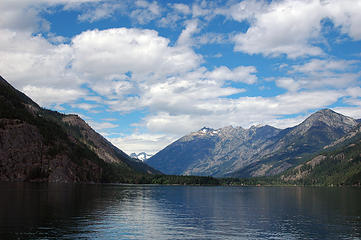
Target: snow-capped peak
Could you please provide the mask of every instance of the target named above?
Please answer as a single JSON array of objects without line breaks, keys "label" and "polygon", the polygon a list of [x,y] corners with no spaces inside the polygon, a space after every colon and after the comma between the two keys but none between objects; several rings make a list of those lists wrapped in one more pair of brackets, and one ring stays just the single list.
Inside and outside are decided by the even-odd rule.
[{"label": "snow-capped peak", "polygon": [[144,161],[148,159],[153,156],[153,155],[145,153],[146,152],[143,152],[139,153],[134,153],[130,154],[130,157],[135,158],[139,160]]}]

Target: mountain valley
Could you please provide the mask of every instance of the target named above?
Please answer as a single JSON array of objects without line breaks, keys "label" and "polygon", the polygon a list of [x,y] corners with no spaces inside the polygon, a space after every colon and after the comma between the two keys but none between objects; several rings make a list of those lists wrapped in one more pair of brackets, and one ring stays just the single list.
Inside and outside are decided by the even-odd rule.
[{"label": "mountain valley", "polygon": [[[172,143],[153,156],[143,152],[129,156],[120,150],[95,131],[83,120],[78,115],[68,115],[42,108],[24,94],[15,89],[2,78],[0,78],[0,181],[61,182],[113,182],[136,183],[179,184],[229,184],[230,180],[218,179],[213,178],[250,178],[268,176],[275,176],[278,182],[297,184],[359,184],[361,177],[360,157],[361,153],[361,121],[343,115],[326,108],[312,114],[299,125],[285,129],[279,129],[268,125],[262,126],[253,126],[248,129],[230,126],[218,129],[204,128],[189,134]],[[246,179],[245,183],[250,184],[258,182]],[[182,177],[183,175],[195,177]],[[198,176],[208,176],[203,178]]]}]

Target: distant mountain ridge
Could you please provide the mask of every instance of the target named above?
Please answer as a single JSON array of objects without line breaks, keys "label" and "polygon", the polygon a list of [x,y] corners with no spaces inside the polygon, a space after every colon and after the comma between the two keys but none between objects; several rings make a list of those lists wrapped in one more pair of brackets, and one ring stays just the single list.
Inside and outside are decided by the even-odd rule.
[{"label": "distant mountain ridge", "polygon": [[0,77],[0,181],[28,181],[51,182],[98,182],[123,181],[142,173],[154,173],[159,174],[160,172],[141,162],[134,161],[126,154],[117,148],[90,127],[86,122],[76,115],[67,115],[41,108],[37,104],[24,94],[12,87],[7,81]]},{"label": "distant mountain ridge", "polygon": [[320,150],[325,146],[330,144],[345,135],[354,127],[358,124],[356,120],[342,115],[329,109],[323,109],[313,114],[298,125],[294,127],[285,129],[278,129],[271,126],[253,126],[249,129],[245,129],[231,126],[215,130],[216,129],[205,128],[185,136],[171,144],[156,154],[146,162],[155,168],[167,174],[204,175],[223,177],[243,177],[273,175],[280,173],[296,165],[308,156]]},{"label": "distant mountain ridge", "polygon": [[154,155],[148,154],[145,152],[139,152],[141,153],[136,154],[138,153],[131,153],[130,156],[131,157],[135,159],[137,159],[143,162],[147,160],[148,159]]}]

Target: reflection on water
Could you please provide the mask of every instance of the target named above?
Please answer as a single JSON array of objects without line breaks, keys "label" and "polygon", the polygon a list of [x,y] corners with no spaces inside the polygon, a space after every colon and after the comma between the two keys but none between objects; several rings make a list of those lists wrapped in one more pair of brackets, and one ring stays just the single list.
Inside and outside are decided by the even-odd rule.
[{"label": "reflection on water", "polygon": [[361,189],[357,188],[266,187],[198,187],[174,186],[157,186],[91,185],[46,184],[0,183],[0,239],[357,239],[361,238]]}]

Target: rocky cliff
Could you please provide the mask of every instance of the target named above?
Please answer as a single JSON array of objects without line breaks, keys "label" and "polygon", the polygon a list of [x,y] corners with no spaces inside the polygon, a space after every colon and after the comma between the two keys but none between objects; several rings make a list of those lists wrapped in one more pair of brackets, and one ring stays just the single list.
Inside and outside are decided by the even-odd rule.
[{"label": "rocky cliff", "polygon": [[[71,154],[74,150],[61,140],[48,144],[37,127],[20,120],[14,119],[0,119],[0,181],[37,181],[60,182],[100,182],[102,177],[102,170],[98,163],[84,156],[78,159],[72,159]],[[58,151],[56,147],[62,145],[62,150]]]}]

